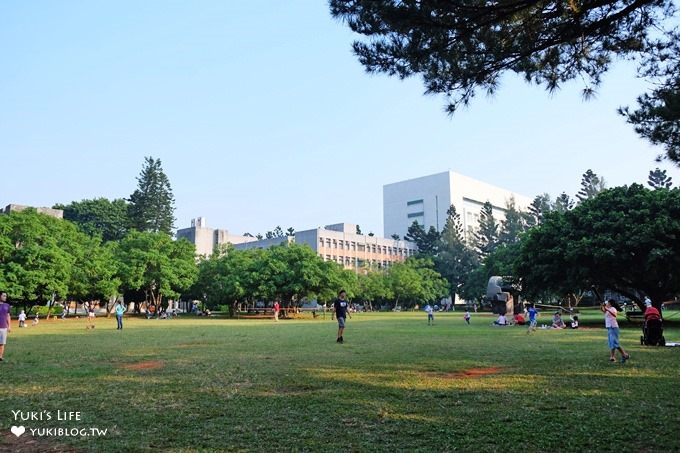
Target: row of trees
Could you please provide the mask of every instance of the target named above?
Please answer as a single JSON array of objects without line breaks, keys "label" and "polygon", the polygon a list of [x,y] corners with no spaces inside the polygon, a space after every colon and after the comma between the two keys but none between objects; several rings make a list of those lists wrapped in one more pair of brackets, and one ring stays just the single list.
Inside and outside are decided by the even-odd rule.
[{"label": "row of trees", "polygon": [[53,206],[64,211],[64,220],[40,214],[31,209],[0,216],[0,286],[8,291],[14,300],[37,303],[59,300],[109,300],[121,294],[131,295],[135,299],[160,304],[163,297],[176,297],[192,285],[197,276],[194,245],[184,240],[173,241],[172,234],[174,223],[174,199],[169,181],[162,168],[160,160],[148,156],[137,180],[138,186],[128,199],[109,200],[101,198]]},{"label": "row of trees", "polygon": [[32,209],[0,216],[0,286],[10,293],[13,300],[42,303],[58,300],[108,300],[121,294],[131,294],[140,299],[160,304],[162,297],[175,297],[192,285],[197,276],[194,245],[185,240],[175,240],[165,233],[130,231],[119,241],[103,242],[98,235],[91,236],[78,230],[74,223],[38,213]]},{"label": "row of trees", "polygon": [[258,301],[282,300],[284,306],[295,306],[301,304],[305,299],[331,303],[340,289],[345,289],[350,297],[357,302],[363,302],[370,305],[391,303],[408,307],[419,303],[436,301],[448,295],[446,282],[432,268],[432,264],[422,259],[410,259],[403,263],[397,263],[383,271],[364,269],[358,273],[354,270],[348,270],[333,261],[325,261],[306,245],[284,243],[267,249],[234,250],[232,246],[223,248],[198,264],[199,274],[197,281],[188,294],[194,298],[204,301],[208,307],[214,308],[220,305],[228,305],[232,314],[242,305],[251,305]]}]

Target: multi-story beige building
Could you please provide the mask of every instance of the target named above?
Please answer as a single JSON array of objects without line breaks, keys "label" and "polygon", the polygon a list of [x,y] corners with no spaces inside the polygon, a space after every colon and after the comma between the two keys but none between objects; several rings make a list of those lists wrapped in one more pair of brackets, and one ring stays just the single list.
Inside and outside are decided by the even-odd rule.
[{"label": "multi-story beige building", "polygon": [[416,245],[409,241],[358,234],[356,224],[339,223],[316,229],[295,232],[295,236],[289,236],[242,243],[233,245],[237,249],[264,248],[279,244],[293,242],[307,245],[315,251],[324,260],[337,262],[346,268],[358,271],[365,266],[380,268],[389,267],[392,263],[404,261],[407,257],[416,253],[417,249]]},{"label": "multi-story beige building", "polygon": [[176,233],[177,238],[183,238],[194,244],[196,248],[196,254],[200,256],[209,257],[216,247],[230,243],[233,244],[239,244],[251,241],[258,241],[254,237],[235,235],[229,234],[228,230],[214,229],[206,226],[206,222],[204,217],[200,217],[191,220],[191,225],[189,228],[179,229]]},{"label": "multi-story beige building", "polygon": [[[55,209],[43,207],[33,208],[39,213],[54,217],[56,218],[63,219],[63,210],[59,209]],[[0,211],[8,214],[11,212],[15,212],[22,211],[31,207],[28,206],[12,204],[8,204],[4,209],[4,211]]]}]

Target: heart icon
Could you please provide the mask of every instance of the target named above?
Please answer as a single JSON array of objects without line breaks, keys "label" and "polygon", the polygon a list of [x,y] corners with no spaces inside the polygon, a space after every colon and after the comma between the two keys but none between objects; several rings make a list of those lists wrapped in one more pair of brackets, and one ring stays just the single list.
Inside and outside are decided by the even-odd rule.
[{"label": "heart icon", "polygon": [[26,428],[23,426],[12,426],[11,428],[11,432],[18,437],[20,437],[25,432]]}]

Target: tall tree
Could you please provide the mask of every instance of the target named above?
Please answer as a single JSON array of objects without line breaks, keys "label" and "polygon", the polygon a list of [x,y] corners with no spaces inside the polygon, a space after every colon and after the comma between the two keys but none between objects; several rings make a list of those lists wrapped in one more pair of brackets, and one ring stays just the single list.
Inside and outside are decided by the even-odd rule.
[{"label": "tall tree", "polygon": [[647,184],[656,190],[656,189],[671,188],[672,184],[672,178],[666,175],[666,170],[661,171],[658,167],[653,171],[649,172],[648,180]]},{"label": "tall tree", "polygon": [[419,254],[429,257],[437,256],[440,238],[440,234],[432,225],[427,232],[417,221],[414,221],[408,229],[407,235],[405,235],[404,239],[415,243],[418,248]]},{"label": "tall tree", "polygon": [[493,214],[493,208],[490,202],[486,201],[481,210],[478,228],[475,234],[475,241],[478,254],[483,258],[492,253],[498,245],[499,226],[496,221]]},{"label": "tall tree", "polygon": [[441,234],[441,241],[438,255],[435,258],[435,269],[449,282],[449,287],[450,295],[454,295],[459,293],[459,289],[468,279],[470,274],[478,265],[478,261],[477,254],[466,244],[462,223],[454,205],[451,205],[447,212],[447,218]]},{"label": "tall tree", "polygon": [[589,169],[582,175],[581,188],[575,197],[581,202],[593,198],[605,188],[605,181],[590,169]]},{"label": "tall tree", "polygon": [[506,208],[505,219],[501,221],[498,239],[499,244],[514,244],[519,242],[521,233],[527,230],[529,223],[529,215],[517,209],[514,198],[512,198],[506,202]]},{"label": "tall tree", "polygon": [[542,223],[545,216],[547,214],[552,210],[552,204],[551,199],[549,194],[545,193],[544,194],[536,196],[529,207],[529,211],[530,217],[529,222],[530,226],[539,225]]},{"label": "tall tree", "polygon": [[55,205],[54,208],[64,210],[64,219],[75,223],[81,231],[91,236],[100,235],[104,242],[121,240],[124,237],[128,229],[128,207],[127,202],[123,199],[114,199],[112,202],[105,198],[88,199],[78,202],[74,201],[67,205],[59,204]]},{"label": "tall tree", "polygon": [[132,228],[141,232],[160,232],[171,235],[174,227],[174,198],[169,180],[163,171],[161,160],[146,156],[144,166],[138,178],[138,187],[129,198],[129,217]]},{"label": "tall tree", "polygon": [[[677,65],[669,64],[669,70],[655,70],[665,61],[664,54],[679,55],[675,29],[675,6],[672,0],[617,0],[569,2],[546,2],[535,0],[520,2],[491,2],[484,0],[460,2],[433,0],[329,0],[332,17],[345,21],[352,30],[366,37],[366,42],[356,41],[353,45],[354,52],[367,71],[405,78],[417,75],[422,77],[427,94],[444,94],[448,102],[446,109],[451,114],[460,104],[467,104],[478,91],[491,93],[496,90],[502,75],[507,72],[519,73],[527,82],[545,86],[551,92],[564,82],[575,79],[584,79],[584,96],[591,96],[613,60],[621,58],[640,58],[639,75],[655,76],[662,86],[673,86],[677,92]],[[657,114],[648,117],[652,125],[664,120]],[[669,153],[668,158],[677,161],[680,156]]]},{"label": "tall tree", "polygon": [[564,192],[558,196],[552,206],[552,210],[558,212],[565,212],[573,209],[575,202]]}]

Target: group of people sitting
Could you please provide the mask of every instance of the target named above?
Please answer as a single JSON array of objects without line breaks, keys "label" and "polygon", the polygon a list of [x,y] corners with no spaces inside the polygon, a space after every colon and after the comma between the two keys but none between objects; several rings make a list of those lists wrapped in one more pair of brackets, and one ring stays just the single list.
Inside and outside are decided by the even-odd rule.
[{"label": "group of people sitting", "polygon": [[[552,318],[551,328],[558,329],[570,328],[573,329],[577,329],[579,324],[577,315],[571,315],[569,324],[565,323],[559,311],[556,311]],[[505,315],[506,314],[499,314],[498,318],[491,324],[495,326],[516,325],[525,325],[527,321],[525,317],[522,313],[516,313],[509,322]]]}]

